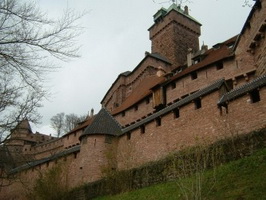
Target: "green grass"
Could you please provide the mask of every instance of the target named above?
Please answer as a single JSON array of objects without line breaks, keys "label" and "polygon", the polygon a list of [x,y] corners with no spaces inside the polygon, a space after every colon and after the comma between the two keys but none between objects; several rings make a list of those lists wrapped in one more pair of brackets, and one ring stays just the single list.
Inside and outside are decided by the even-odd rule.
[{"label": "green grass", "polygon": [[[266,200],[266,149],[262,149],[253,155],[221,166],[215,170],[211,170],[204,172],[202,182],[201,199],[220,200],[226,199],[233,200]],[[170,200],[185,199],[182,192],[186,186],[190,190],[197,179],[194,177],[183,179],[156,185],[141,189],[117,195],[113,196],[108,196],[96,198],[95,200],[139,200],[143,199],[156,200]],[[189,199],[195,199],[191,192],[186,191],[185,194],[190,195]]]}]

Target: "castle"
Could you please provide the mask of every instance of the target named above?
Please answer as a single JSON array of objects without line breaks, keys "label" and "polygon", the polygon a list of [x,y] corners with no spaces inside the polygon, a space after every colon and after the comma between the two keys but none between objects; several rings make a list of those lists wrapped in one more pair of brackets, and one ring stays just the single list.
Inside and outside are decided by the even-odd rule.
[{"label": "castle", "polygon": [[103,169],[124,170],[135,168],[150,162],[162,159],[171,153],[202,142],[210,144],[218,140],[229,137],[233,134],[245,134],[255,130],[266,128],[266,44],[265,36],[266,26],[266,0],[257,0],[254,5],[239,35],[233,37],[210,48],[205,45],[199,46],[199,37],[201,33],[201,24],[189,14],[188,6],[182,9],[174,3],[167,9],[163,8],[154,14],[154,23],[149,29],[151,44],[151,52],[146,52],[144,57],[134,69],[120,74],[110,87],[101,101],[102,107],[98,114],[90,116],[71,131],[59,138],[32,133],[29,123],[25,120],[18,125],[5,145],[9,153],[7,154],[17,161],[8,166],[11,174],[16,175],[20,180],[0,189],[0,199],[25,199],[24,185],[32,186],[40,173],[48,170],[62,161],[68,174],[67,183],[70,188],[74,188],[83,184],[96,181],[104,177]]}]

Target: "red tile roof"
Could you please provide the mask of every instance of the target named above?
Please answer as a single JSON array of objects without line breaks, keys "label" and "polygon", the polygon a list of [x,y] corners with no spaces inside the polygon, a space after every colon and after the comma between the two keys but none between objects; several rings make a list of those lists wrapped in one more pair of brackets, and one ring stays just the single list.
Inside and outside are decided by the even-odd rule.
[{"label": "red tile roof", "polygon": [[[234,44],[237,38],[237,36],[235,36],[222,43],[216,44],[216,48],[212,48],[205,52],[202,56],[204,56],[204,59],[198,63],[191,66],[182,71],[183,72],[178,73],[170,78],[169,82],[180,78],[194,71],[199,70],[221,60],[234,56],[233,48],[228,47],[232,45],[230,44]],[[166,80],[164,77],[150,76],[152,77],[148,77],[142,81],[137,88],[134,89],[134,90],[130,96],[126,98],[126,100],[121,105],[110,114],[115,115],[127,109],[146,97],[152,93],[151,89],[157,85],[166,82]]]},{"label": "red tile roof", "polygon": [[191,73],[192,72],[201,69],[221,60],[234,56],[234,54],[231,47],[230,49],[228,46],[229,45],[235,42],[237,38],[237,36],[234,36],[234,37],[222,43],[220,43],[214,46],[219,46],[219,48],[212,48],[210,49],[201,56],[204,56],[205,57],[202,61],[187,68],[181,72],[171,77],[171,80],[175,80],[184,76]]},{"label": "red tile roof", "polygon": [[145,78],[138,86],[138,87],[133,90],[133,91],[126,99],[121,105],[121,106],[114,110],[111,114],[114,115],[119,113],[132,106],[147,96],[152,93],[151,88],[152,88],[157,85],[164,82],[165,80],[165,78],[163,77],[159,77],[155,75],[154,76],[150,76]]}]

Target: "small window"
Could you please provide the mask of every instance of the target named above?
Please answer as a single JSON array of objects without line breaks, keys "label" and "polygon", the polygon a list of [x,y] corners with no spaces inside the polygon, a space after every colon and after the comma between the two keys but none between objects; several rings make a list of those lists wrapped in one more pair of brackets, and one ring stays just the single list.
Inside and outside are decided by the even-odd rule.
[{"label": "small window", "polygon": [[251,103],[255,103],[260,101],[260,96],[259,91],[260,90],[256,89],[254,90],[249,93],[250,95]]},{"label": "small window", "polygon": [[197,72],[195,71],[190,74],[191,76],[191,78],[192,80],[197,79]]},{"label": "small window", "polygon": [[174,112],[174,117],[175,119],[180,117],[180,113],[178,108],[176,108],[175,110],[174,108],[173,114]]},{"label": "small window", "polygon": [[147,97],[146,100],[146,104],[149,104],[150,102],[150,97]]},{"label": "small window", "polygon": [[131,132],[129,132],[125,135],[127,135],[127,140],[130,140],[131,138]]},{"label": "small window", "polygon": [[196,109],[198,109],[202,107],[201,100],[199,97],[198,99],[196,99],[194,100],[195,108]]},{"label": "small window", "polygon": [[216,65],[216,69],[219,70],[223,69],[223,62],[218,62]]},{"label": "small window", "polygon": [[172,82],[171,84],[171,88],[174,89],[176,88],[176,82]]},{"label": "small window", "polygon": [[226,79],[226,84],[229,90],[229,91],[233,89],[233,80],[231,79],[227,80]]},{"label": "small window", "polygon": [[135,111],[139,110],[138,109],[138,105],[135,105]]},{"label": "small window", "polygon": [[157,118],[156,118],[155,122],[156,120],[156,126],[161,126],[161,118],[159,117]]},{"label": "small window", "polygon": [[145,125],[141,125],[143,126],[140,126],[140,130],[141,134],[145,133]]},{"label": "small window", "polygon": [[126,116],[125,115],[125,111],[124,111],[121,113],[122,117]]},{"label": "small window", "polygon": [[77,157],[77,153],[74,153],[74,159],[78,158]]}]

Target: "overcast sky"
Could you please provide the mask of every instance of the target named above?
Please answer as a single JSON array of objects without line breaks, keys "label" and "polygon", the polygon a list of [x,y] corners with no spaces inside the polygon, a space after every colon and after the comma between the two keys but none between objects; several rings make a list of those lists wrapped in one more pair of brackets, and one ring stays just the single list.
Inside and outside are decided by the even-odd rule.
[{"label": "overcast sky", "polygon": [[[87,114],[93,107],[96,114],[101,107],[100,102],[111,85],[120,73],[127,71],[132,71],[143,58],[145,51],[150,51],[151,45],[147,29],[153,24],[153,15],[162,7],[168,8],[172,4],[171,0],[80,0],[35,0],[39,6],[43,11],[47,12],[48,16],[55,17],[63,13],[66,8],[71,8],[79,12],[86,10],[89,13],[80,20],[80,24],[84,27],[84,32],[78,39],[77,43],[81,45],[80,53],[81,57],[70,62],[66,63],[58,63],[63,67],[55,72],[49,74],[47,84],[50,88],[51,98],[43,102],[44,107],[39,110],[42,116],[42,124],[33,127],[33,131],[49,134],[56,132],[50,126],[50,118],[56,114],[62,112],[67,114],[74,113],[80,115]],[[250,10],[250,7],[242,7],[244,0],[191,0],[192,2],[188,4],[190,14],[202,24],[202,33],[200,39],[200,44],[204,43],[210,47],[218,43],[226,40],[240,32]]]}]

